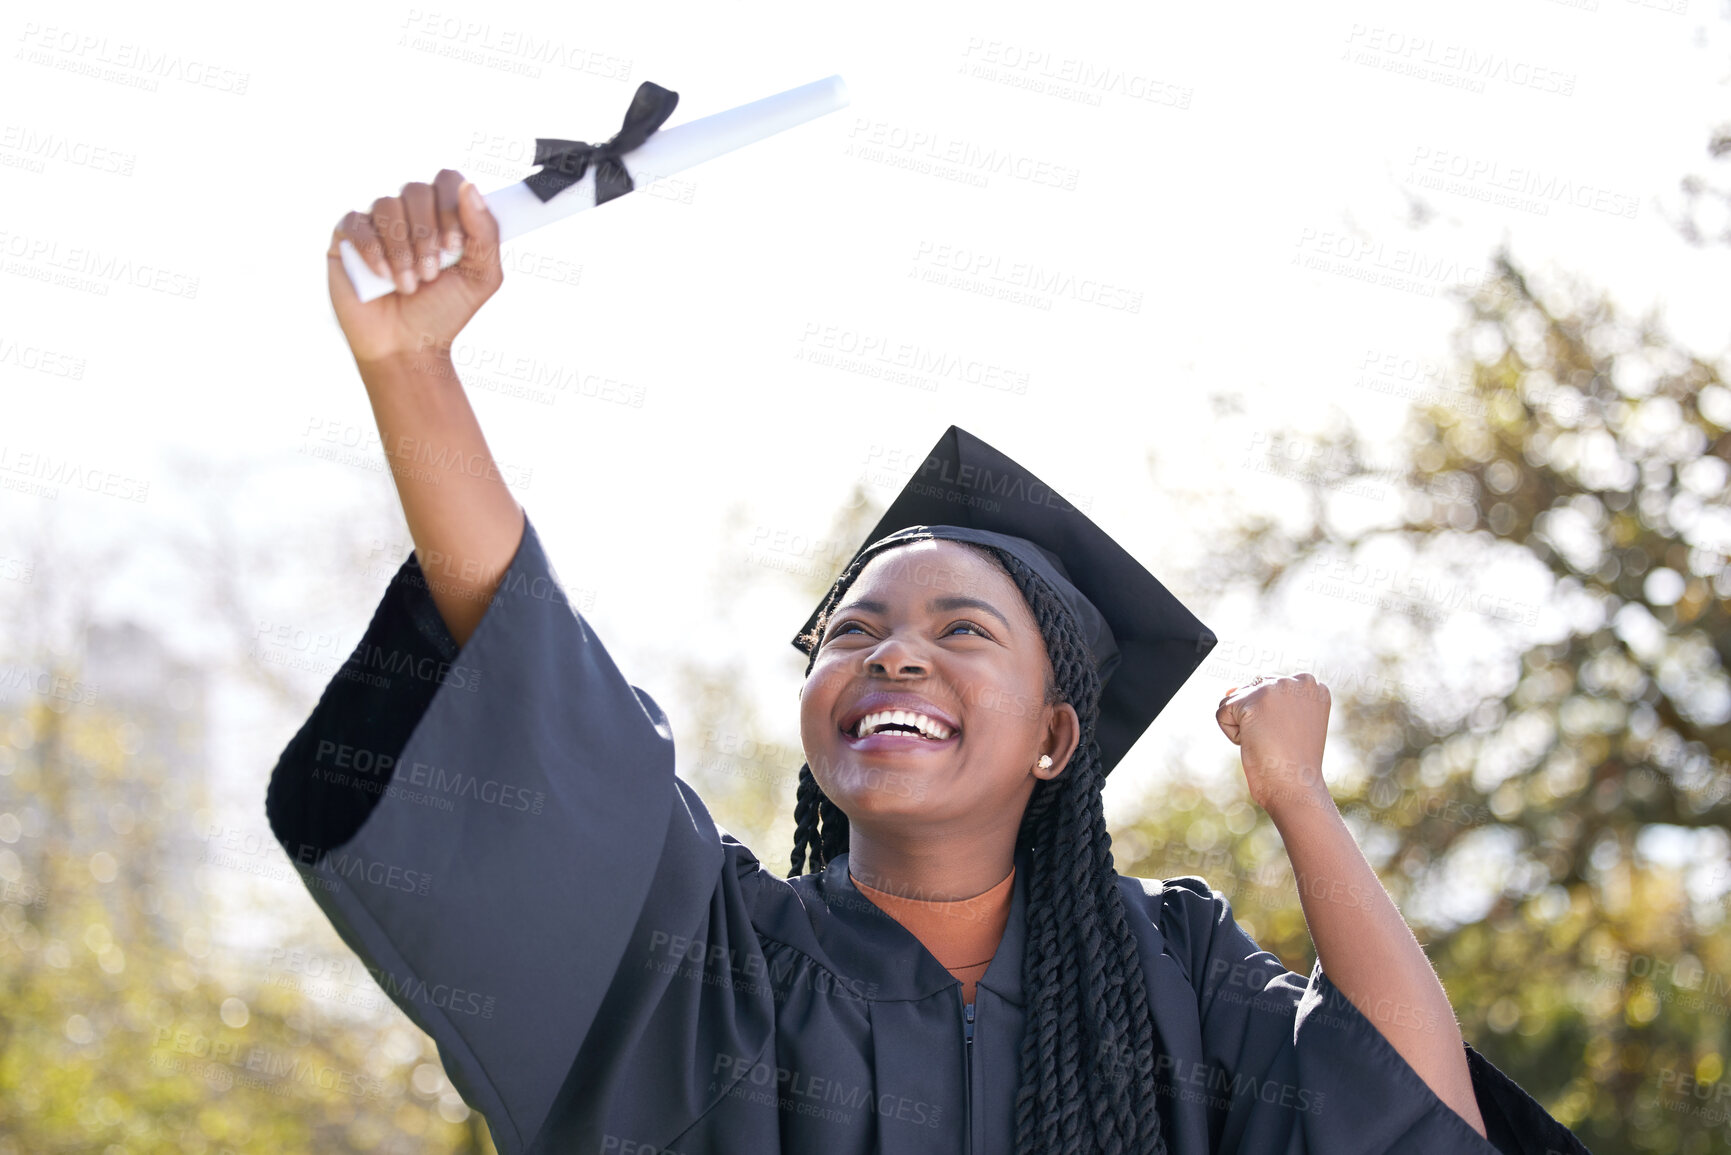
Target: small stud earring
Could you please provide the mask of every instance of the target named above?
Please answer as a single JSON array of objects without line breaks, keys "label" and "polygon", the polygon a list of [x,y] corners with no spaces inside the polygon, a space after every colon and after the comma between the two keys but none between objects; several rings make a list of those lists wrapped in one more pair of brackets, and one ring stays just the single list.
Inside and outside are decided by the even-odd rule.
[{"label": "small stud earring", "polygon": [[1039,769],[1044,770],[1050,769],[1053,763],[1051,756],[1042,754],[1038,763]]}]

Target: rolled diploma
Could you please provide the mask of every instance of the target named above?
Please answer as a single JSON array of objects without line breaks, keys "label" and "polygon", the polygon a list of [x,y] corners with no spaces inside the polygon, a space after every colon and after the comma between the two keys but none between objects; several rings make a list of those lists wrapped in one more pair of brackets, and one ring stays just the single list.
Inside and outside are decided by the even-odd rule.
[{"label": "rolled diploma", "polygon": [[[655,132],[638,148],[619,158],[632,178],[634,190],[848,105],[848,93],[841,75],[835,75],[735,108]],[[595,205],[594,165],[577,181],[544,203],[521,181],[483,196],[499,225],[501,243]],[[395,281],[378,276],[346,239],[340,244],[343,265],[362,303],[396,291]],[[447,268],[461,260],[461,253],[441,253],[440,268]]]}]

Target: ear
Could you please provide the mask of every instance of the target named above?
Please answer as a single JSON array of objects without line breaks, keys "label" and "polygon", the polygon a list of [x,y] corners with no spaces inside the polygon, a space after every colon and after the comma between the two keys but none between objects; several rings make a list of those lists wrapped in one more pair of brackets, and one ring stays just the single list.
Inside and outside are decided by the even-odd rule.
[{"label": "ear", "polygon": [[1062,702],[1047,708],[1048,714],[1045,738],[1041,745],[1041,752],[1052,757],[1052,768],[1042,771],[1036,766],[1033,772],[1039,777],[1048,779],[1055,778],[1064,771],[1079,745],[1080,733],[1079,715],[1069,702]]}]

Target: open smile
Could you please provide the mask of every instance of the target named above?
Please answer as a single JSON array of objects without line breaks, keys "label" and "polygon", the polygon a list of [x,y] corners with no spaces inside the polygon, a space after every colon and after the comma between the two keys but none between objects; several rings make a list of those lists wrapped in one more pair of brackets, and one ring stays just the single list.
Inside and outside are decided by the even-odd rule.
[{"label": "open smile", "polygon": [[848,747],[861,752],[885,752],[948,748],[959,740],[959,727],[933,710],[886,708],[859,713],[851,723],[838,727]]},{"label": "open smile", "polygon": [[929,738],[915,732],[891,730],[874,733],[862,737],[840,731],[846,745],[851,749],[863,753],[874,752],[935,751],[951,748],[959,742],[959,734],[955,733],[944,739]]}]

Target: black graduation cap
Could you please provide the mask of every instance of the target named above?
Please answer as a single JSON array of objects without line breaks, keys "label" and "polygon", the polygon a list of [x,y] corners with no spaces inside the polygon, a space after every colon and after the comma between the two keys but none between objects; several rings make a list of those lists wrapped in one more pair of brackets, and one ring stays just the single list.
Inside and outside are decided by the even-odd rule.
[{"label": "black graduation cap", "polygon": [[[1004,548],[1044,577],[1074,614],[1094,656],[1103,683],[1096,737],[1105,774],[1110,772],[1216,644],[1216,637],[1128,552],[1053,488],[976,436],[952,424],[850,561],[903,541],[930,538],[975,542]],[[793,643],[803,654],[823,606],[818,604]]]}]

